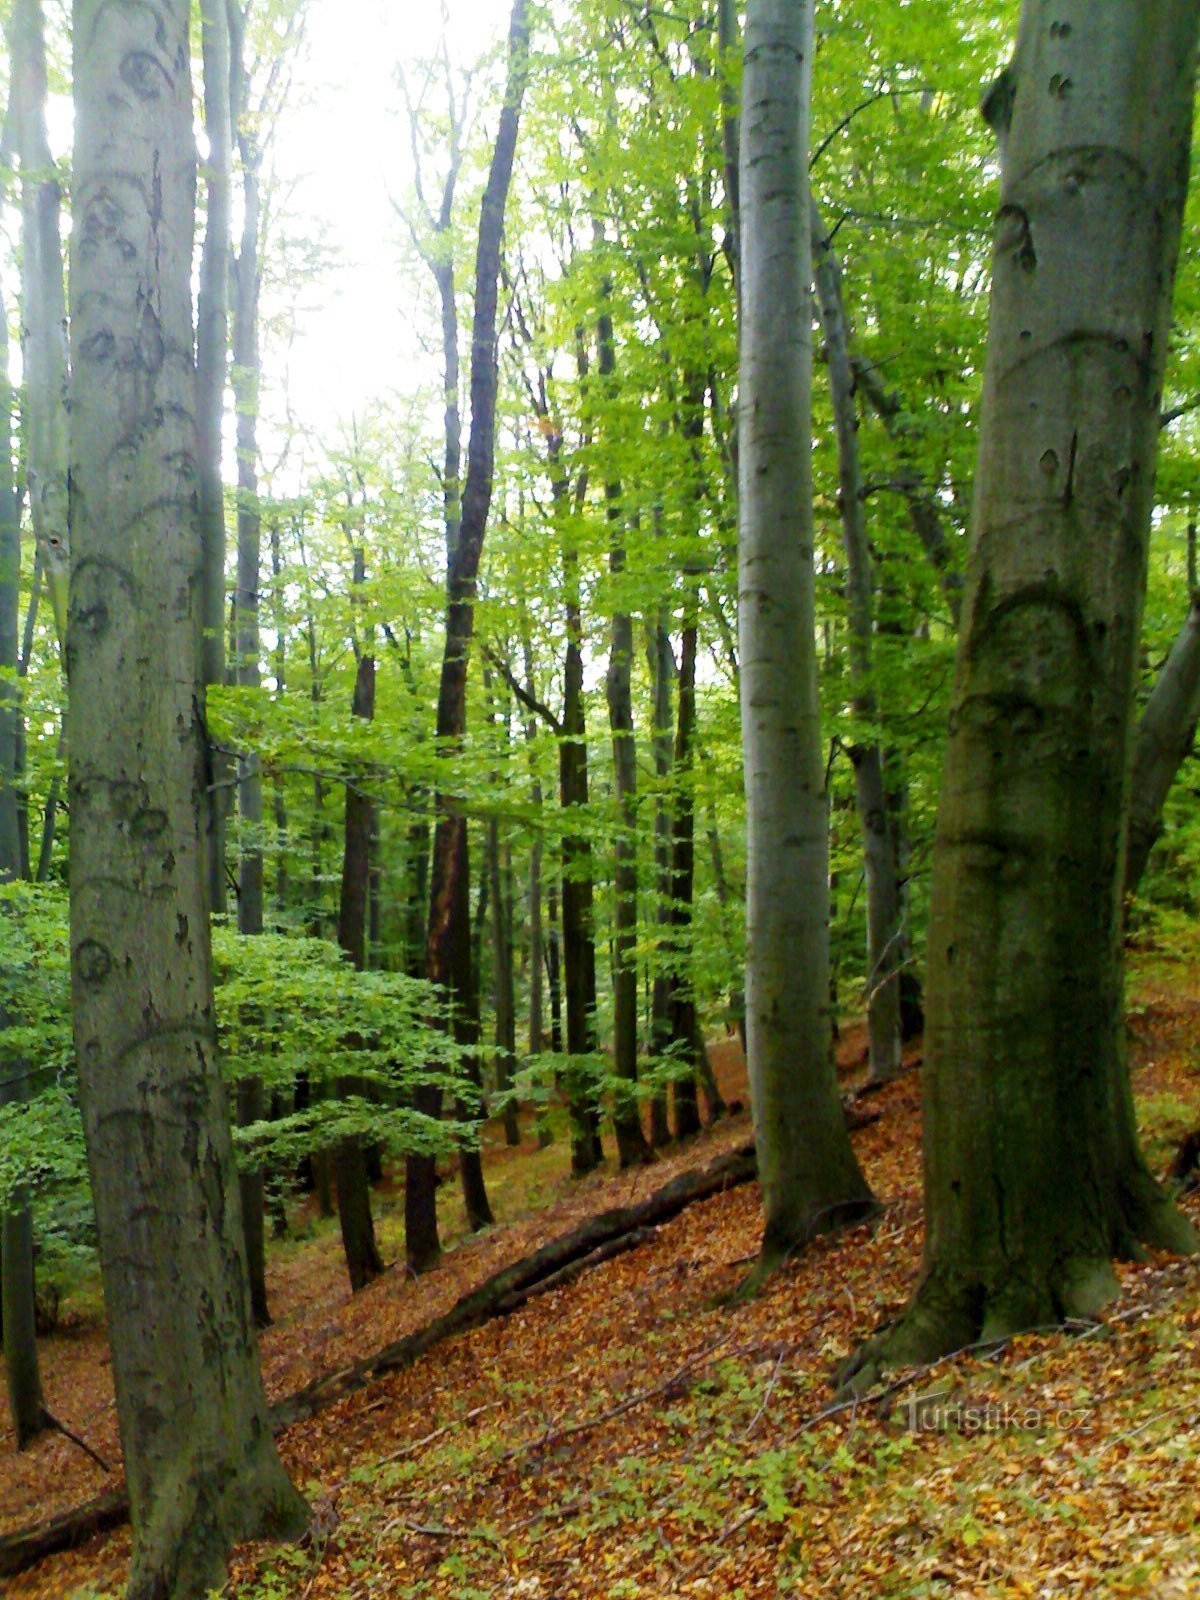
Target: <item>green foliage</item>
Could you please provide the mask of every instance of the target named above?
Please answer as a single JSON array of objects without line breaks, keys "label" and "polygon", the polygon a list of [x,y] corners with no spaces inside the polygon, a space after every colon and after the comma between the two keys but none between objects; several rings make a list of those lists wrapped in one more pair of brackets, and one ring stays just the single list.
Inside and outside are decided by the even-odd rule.
[{"label": "green foliage", "polygon": [[[448,1026],[446,1009],[426,982],[387,971],[356,972],[337,948],[325,940],[274,933],[248,937],[219,926],[213,933],[218,1028],[227,1080],[258,1077],[270,1095],[288,1097],[303,1080],[315,1102],[308,1109],[236,1130],[243,1164],[288,1166],[304,1154],[352,1135],[386,1145],[394,1154],[446,1152],[470,1128],[421,1115],[405,1103],[419,1086],[436,1085],[470,1107],[474,1092],[460,1074],[461,1054]],[[336,1081],[349,1077],[361,1081],[363,1093],[335,1098]]]},{"label": "green foliage", "polygon": [[[354,1133],[399,1155],[414,1151],[443,1155],[461,1139],[476,1136],[476,1126],[422,1116],[406,1103],[421,1084],[436,1084],[470,1109],[474,1090],[461,1076],[461,1053],[445,1024],[445,1010],[427,983],[382,970],[357,973],[329,941],[293,935],[243,937],[219,926],[214,931],[216,1006],[224,1070],[230,1082],[259,1077],[280,1115],[235,1133],[243,1163],[289,1171],[302,1156]],[[71,1035],[66,899],[62,889],[16,884],[0,890],[4,959],[0,966],[0,1003],[11,1024],[0,1031],[0,1073],[20,1083],[28,1098],[0,1108],[0,1203],[20,1187],[32,1193],[43,1251],[58,1261],[94,1246],[94,1233]],[[342,1099],[334,1093],[338,1078],[358,1078],[364,1092]],[[287,1110],[302,1079],[312,1101],[302,1112]]]}]

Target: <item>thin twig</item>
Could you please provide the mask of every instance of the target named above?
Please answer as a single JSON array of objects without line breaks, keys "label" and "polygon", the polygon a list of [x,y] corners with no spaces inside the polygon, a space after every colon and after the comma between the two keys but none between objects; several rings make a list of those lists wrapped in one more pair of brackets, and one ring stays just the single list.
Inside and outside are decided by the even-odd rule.
[{"label": "thin twig", "polygon": [[755,1414],[741,1436],[743,1440],[747,1439],[755,1430],[766,1411],[779,1379],[787,1351],[780,1353],[770,1380],[768,1384],[762,1401]]},{"label": "thin twig", "polygon": [[47,1425],[75,1444],[107,1474],[111,1474],[111,1468],[101,1456],[78,1435],[68,1428],[56,1417],[51,1413],[43,1408],[43,1419]]}]

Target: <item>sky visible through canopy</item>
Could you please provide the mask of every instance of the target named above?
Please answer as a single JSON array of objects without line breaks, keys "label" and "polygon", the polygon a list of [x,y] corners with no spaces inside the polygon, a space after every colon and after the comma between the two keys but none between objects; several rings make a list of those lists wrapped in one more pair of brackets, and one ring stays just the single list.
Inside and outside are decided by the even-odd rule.
[{"label": "sky visible through canopy", "polygon": [[[360,415],[372,399],[392,391],[411,392],[415,382],[436,381],[437,365],[424,354],[413,327],[416,296],[427,292],[424,269],[412,263],[412,250],[389,196],[404,204],[410,196],[412,179],[410,136],[396,74],[397,62],[411,63],[437,49],[444,18],[435,4],[398,5],[382,0],[311,0],[306,50],[297,74],[298,93],[280,125],[275,159],[281,180],[299,179],[288,204],[301,231],[307,218],[324,227],[326,242],[338,253],[334,268],[300,293],[305,313],[286,362],[290,408],[301,425],[323,433],[331,423]],[[456,62],[469,66],[504,36],[509,0],[449,0],[447,33]],[[277,419],[280,407],[267,395],[264,409]]]}]

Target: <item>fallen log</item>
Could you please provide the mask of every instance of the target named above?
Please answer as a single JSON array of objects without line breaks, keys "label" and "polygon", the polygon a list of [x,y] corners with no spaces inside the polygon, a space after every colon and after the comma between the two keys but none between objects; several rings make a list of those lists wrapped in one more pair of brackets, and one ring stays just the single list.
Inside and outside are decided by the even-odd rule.
[{"label": "fallen log", "polygon": [[652,1226],[639,1228],[612,1240],[528,1287],[509,1295],[498,1307],[499,1314],[507,1316],[533,1299],[560,1288],[602,1263],[638,1248],[655,1239],[658,1229]]},{"label": "fallen log", "polygon": [[517,1308],[536,1285],[615,1239],[669,1220],[693,1203],[753,1178],[757,1174],[753,1145],[748,1145],[697,1170],[684,1172],[640,1202],[600,1213],[492,1276],[439,1317],[360,1362],[317,1380],[273,1407],[272,1424],[278,1433],[359,1389],[385,1373],[406,1368],[438,1342]]},{"label": "fallen log", "polygon": [[[603,1261],[647,1241],[655,1228],[698,1201],[755,1178],[754,1145],[747,1145],[701,1168],[682,1173],[642,1201],[600,1213],[486,1279],[479,1287],[460,1298],[446,1313],[363,1360],[316,1380],[272,1407],[271,1422],[277,1434],[314,1415],[386,1373],[406,1368],[439,1342],[514,1311],[538,1293],[557,1287]],[[14,1576],[51,1555],[72,1548],[96,1534],[122,1525],[130,1513],[127,1493],[118,1489],[40,1524],[0,1537],[0,1577]]]},{"label": "fallen log", "polygon": [[95,1535],[123,1525],[129,1517],[129,1497],[123,1488],[99,1496],[81,1507],[58,1515],[43,1523],[0,1538],[0,1576],[14,1576],[49,1556],[78,1545]]}]

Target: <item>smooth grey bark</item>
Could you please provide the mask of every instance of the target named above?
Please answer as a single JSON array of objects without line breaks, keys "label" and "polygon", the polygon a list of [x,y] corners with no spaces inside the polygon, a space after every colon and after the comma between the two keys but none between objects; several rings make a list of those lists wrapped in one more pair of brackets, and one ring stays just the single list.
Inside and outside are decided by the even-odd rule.
[{"label": "smooth grey bark", "polygon": [[[205,232],[200,263],[196,339],[198,461],[197,485],[203,560],[203,628],[200,673],[206,686],[224,682],[225,577],[226,537],[222,464],[222,440],[228,354],[229,262],[231,247],[231,177],[233,157],[230,38],[225,0],[200,0],[205,127],[209,152],[204,167],[206,197]],[[214,780],[210,798],[209,843],[209,898],[214,915],[226,911],[225,831],[228,787],[222,782],[228,765],[223,755],[212,752]],[[258,1278],[251,1246],[252,1283]]]},{"label": "smooth grey bark", "polygon": [[162,0],[152,9],[78,0],[74,7],[76,136],[71,274],[71,582],[68,633],[71,836],[71,963],[75,1038],[134,1538],[129,1600],[198,1600],[224,1581],[227,1552],[238,1539],[301,1533],[308,1510],[282,1469],[271,1435],[252,1327],[228,1106],[216,1050],[203,821],[207,811],[206,737],[197,691],[202,615],[201,551],[196,518],[196,436],[191,291],[195,180],[187,0]]},{"label": "smooth grey bark", "polygon": [[741,125],[742,299],[739,364],[739,631],[747,817],[747,1029],[748,1063],[765,1214],[760,1276],[815,1234],[864,1216],[874,1205],[846,1133],[830,1048],[827,807],[820,735],[815,648],[812,501],[809,436],[811,401],[811,248],[807,170],[812,38],[812,0],[750,0],[746,25]]},{"label": "smooth grey bark", "polygon": [[[878,711],[872,676],[875,609],[875,585],[867,527],[859,449],[855,381],[839,263],[814,201],[810,205],[817,309],[824,342],[838,452],[839,510],[846,561],[846,596],[849,627],[849,661],[852,709],[856,716],[870,721]],[[867,964],[866,991],[870,1080],[885,1083],[901,1070],[899,953],[900,899],[881,744],[875,737],[851,745],[857,809],[862,838],[867,905]]]},{"label": "smooth grey bark", "polygon": [[62,195],[46,129],[47,75],[41,0],[14,0],[10,26],[12,86],[10,111],[19,159],[22,226],[22,352],[24,399],[24,450],[31,517],[42,558],[60,650],[64,642],[69,554],[67,389],[69,364],[60,218]]},{"label": "smooth grey bark", "polygon": [[[18,675],[20,554],[20,503],[12,468],[13,391],[10,383],[7,307],[0,292],[0,600],[0,774],[0,882],[10,882],[24,874],[18,819],[18,757],[23,715]],[[48,1424],[41,1383],[36,1335],[33,1217],[26,1195],[11,1195],[0,1220],[0,1326],[10,1415],[18,1449],[24,1449]],[[25,1063],[11,1060],[0,1071],[0,1106],[26,1098]],[[0,1028],[9,1021],[0,1009]]]},{"label": "smooth grey bark", "polygon": [[1192,747],[1200,714],[1200,597],[1193,596],[1187,617],[1158,676],[1138,724],[1133,753],[1123,893],[1128,896],[1136,893],[1153,847],[1161,831],[1165,801],[1181,765]]},{"label": "smooth grey bark", "polygon": [[[235,5],[225,6],[223,30],[216,17],[215,0],[204,0],[215,8],[205,41],[206,116],[210,142],[220,148],[217,171],[209,180],[209,214],[201,281],[202,292],[208,267],[208,300],[201,299],[201,332],[207,312],[211,345],[207,352],[198,341],[201,441],[208,454],[200,470],[200,497],[204,569],[204,681],[219,681],[224,676],[225,536],[220,454],[230,282],[226,264],[230,243],[229,193],[234,130],[242,169],[242,229],[232,268],[232,382],[236,420],[236,589],[232,623],[233,655],[230,675],[237,686],[255,690],[260,684],[261,508],[258,491],[258,395],[261,365],[259,331],[260,263],[260,148],[249,117],[243,17]],[[238,930],[245,935],[261,934],[264,924],[263,793],[258,758],[251,752],[238,757],[236,771],[239,814]],[[265,1173],[259,1168],[239,1174],[253,1317],[260,1329],[271,1323],[265,1280]],[[209,859],[212,884],[219,882],[212,908],[217,911],[225,901],[225,802],[214,801]],[[243,1128],[265,1118],[266,1106],[262,1080],[251,1076],[237,1084],[236,1115]],[[205,474],[216,469],[216,478],[205,491]],[[207,105],[211,81],[215,103]],[[218,80],[225,74],[225,94]]]},{"label": "smooth grey bark", "polygon": [[1078,0],[1025,0],[1014,59],[984,103],[1001,145],[1001,182],[993,251],[993,287],[970,554],[933,869],[924,1072],[926,1243],[921,1282],[897,1326],[859,1354],[858,1382],[884,1365],[921,1361],[976,1340],[1095,1312],[1118,1289],[1111,1258],[1137,1254],[1145,1244],[1193,1250],[1197,1236],[1151,1177],[1137,1144],[1122,1028],[1121,894],[1134,676],[1144,590],[1162,376],[1189,156],[1199,7],[1194,0],[1116,0],[1101,10]]},{"label": "smooth grey bark", "polygon": [[[498,381],[497,340],[498,295],[504,218],[528,73],[530,24],[525,0],[514,0],[509,25],[507,83],[478,224],[470,380],[471,424],[459,536],[447,570],[445,640],[438,702],[437,733],[440,747],[449,753],[460,747],[465,733],[467,674],[474,629],[477,576],[491,503],[495,460],[495,409]],[[466,813],[455,797],[438,790],[430,880],[430,904],[426,948],[426,976],[455,1006],[471,1006],[468,837]],[[406,1179],[406,1240],[409,1265],[418,1272],[433,1264],[440,1253],[436,1211],[436,1164],[430,1156],[409,1156]],[[477,1151],[462,1150],[460,1162],[469,1221],[475,1227],[491,1220]],[[427,1088],[418,1091],[417,1108],[435,1116],[440,1109],[441,1092]],[[461,1024],[477,1037],[477,1021],[467,1010]]]},{"label": "smooth grey bark", "polygon": [[[22,684],[27,679],[33,652],[36,622],[44,586],[44,566],[41,547],[35,544],[34,558],[29,594],[25,610],[17,671]],[[21,870],[23,876],[29,876],[31,861],[28,796],[23,782],[26,769],[26,728],[23,717],[17,723],[16,769],[18,777],[17,812]],[[23,498],[22,488],[19,482],[14,485],[13,514],[19,527]],[[12,431],[12,414],[10,410],[7,426],[10,439]],[[14,456],[10,448],[10,462]]]},{"label": "smooth grey bark", "polygon": [[[44,581],[51,603],[60,655],[64,644],[69,556],[67,383],[69,367],[61,234],[61,190],[47,132],[46,113],[48,86],[43,12],[40,0],[14,0],[9,31],[12,74],[8,125],[20,166],[22,346],[24,399],[23,448],[26,483],[37,551],[35,593],[30,602],[30,647],[38,586]],[[25,722],[18,720],[14,776],[17,786],[21,874],[28,877],[30,858],[27,808],[21,783],[25,764]],[[57,787],[52,786],[44,815],[42,860],[48,862],[58,807]],[[13,665],[24,677],[29,657],[28,648]]]},{"label": "smooth grey bark", "polygon": [[[261,517],[256,496],[252,502],[239,501],[237,517],[237,574],[233,618],[234,656],[231,673],[237,686],[255,691],[261,685],[260,646]],[[237,921],[239,933],[252,937],[263,933],[265,913],[263,827],[264,813],[261,774],[258,758],[253,753],[240,755],[237,764],[237,789],[240,818],[238,870]],[[239,1175],[253,1318],[258,1328],[271,1324],[265,1281],[265,1173],[260,1167]],[[264,1119],[267,1110],[262,1078],[248,1077],[237,1083],[236,1102],[239,1126],[249,1126]],[[223,848],[213,853],[210,839],[210,867],[215,856],[224,878]],[[206,603],[211,552],[204,548]],[[209,616],[206,608],[206,635]]]}]

